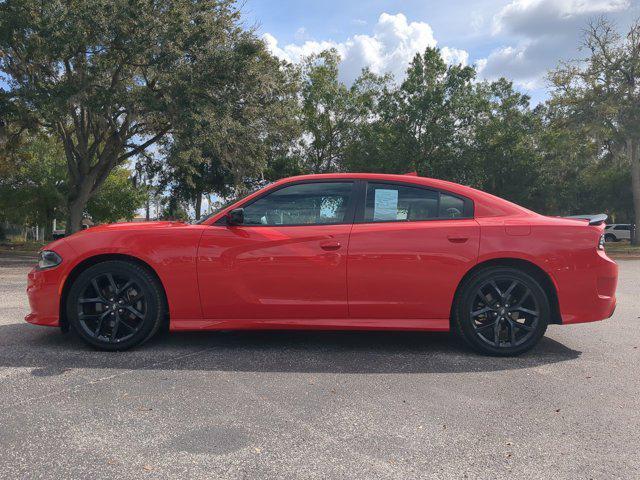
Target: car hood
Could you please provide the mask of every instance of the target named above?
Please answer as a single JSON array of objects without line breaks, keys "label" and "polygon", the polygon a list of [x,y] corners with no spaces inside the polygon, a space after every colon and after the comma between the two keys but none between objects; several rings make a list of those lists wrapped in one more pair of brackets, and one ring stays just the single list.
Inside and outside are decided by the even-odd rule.
[{"label": "car hood", "polygon": [[94,226],[75,234],[84,234],[108,231],[135,230],[163,229],[181,226],[185,226],[185,222],[171,221],[150,221],[146,222],[139,222],[117,223]]}]

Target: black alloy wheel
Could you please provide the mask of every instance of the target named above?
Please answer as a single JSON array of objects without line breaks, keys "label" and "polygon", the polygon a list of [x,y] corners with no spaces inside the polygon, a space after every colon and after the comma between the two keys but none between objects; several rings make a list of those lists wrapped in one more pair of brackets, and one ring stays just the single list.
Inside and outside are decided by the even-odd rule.
[{"label": "black alloy wheel", "polygon": [[524,272],[511,268],[502,267],[483,270],[473,276],[464,286],[456,307],[454,327],[466,342],[481,352],[496,355],[517,355],[532,348],[545,333],[549,319],[549,302],[547,296],[536,279]]},{"label": "black alloy wheel", "polygon": [[67,299],[67,315],[75,331],[87,342],[96,347],[107,350],[123,350],[142,343],[155,334],[161,323],[165,313],[162,291],[156,279],[145,268],[126,261],[108,261],[94,265],[81,273],[72,286]]}]

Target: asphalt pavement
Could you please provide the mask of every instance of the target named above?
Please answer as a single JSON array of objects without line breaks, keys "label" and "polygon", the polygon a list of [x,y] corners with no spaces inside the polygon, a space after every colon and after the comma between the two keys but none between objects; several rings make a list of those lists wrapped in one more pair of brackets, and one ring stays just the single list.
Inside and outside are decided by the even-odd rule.
[{"label": "asphalt pavement", "polygon": [[57,329],[27,325],[22,319],[29,309],[25,289],[30,258],[0,255],[0,478],[106,478],[343,479],[480,478],[583,479],[640,478],[640,260],[620,261],[619,305],[613,319],[586,325],[551,326],[538,348],[519,358],[490,358],[471,353],[448,335],[424,333],[301,332],[166,334],[131,352],[105,353],[92,350],[71,335],[62,335]]}]

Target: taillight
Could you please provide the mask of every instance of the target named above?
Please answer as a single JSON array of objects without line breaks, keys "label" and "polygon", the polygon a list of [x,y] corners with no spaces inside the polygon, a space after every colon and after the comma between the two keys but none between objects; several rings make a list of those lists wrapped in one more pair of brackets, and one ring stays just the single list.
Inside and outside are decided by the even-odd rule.
[{"label": "taillight", "polygon": [[604,234],[600,236],[598,244],[598,249],[601,250],[605,250],[605,236]]}]

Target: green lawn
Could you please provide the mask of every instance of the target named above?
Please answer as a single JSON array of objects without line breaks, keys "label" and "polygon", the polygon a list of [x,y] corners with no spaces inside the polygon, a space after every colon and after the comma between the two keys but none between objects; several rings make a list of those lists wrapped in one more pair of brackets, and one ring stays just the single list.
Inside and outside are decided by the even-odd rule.
[{"label": "green lawn", "polygon": [[605,249],[608,254],[617,255],[629,255],[640,256],[640,246],[635,245],[631,245],[628,241],[623,241],[619,242],[607,242],[605,245]]},{"label": "green lawn", "polygon": [[0,241],[0,252],[11,252],[15,253],[18,252],[33,253],[37,252],[40,248],[48,242],[22,242]]}]

